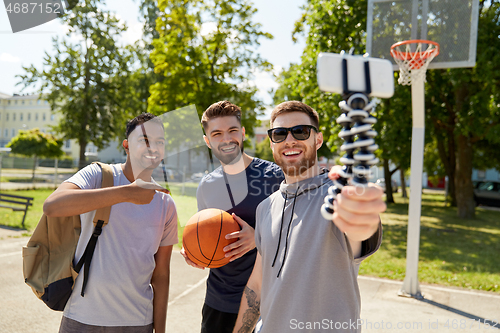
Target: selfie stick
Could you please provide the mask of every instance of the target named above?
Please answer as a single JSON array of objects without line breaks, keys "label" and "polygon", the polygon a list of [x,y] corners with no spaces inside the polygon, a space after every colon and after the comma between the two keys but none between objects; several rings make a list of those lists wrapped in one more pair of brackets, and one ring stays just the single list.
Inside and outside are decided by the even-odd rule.
[{"label": "selfie stick", "polygon": [[322,216],[330,221],[333,217],[334,209],[333,202],[344,186],[348,185],[348,181],[352,178],[352,184],[361,189],[365,188],[369,185],[367,179],[371,177],[371,167],[379,162],[374,153],[378,146],[375,142],[374,138],[378,133],[371,128],[378,121],[370,113],[375,107],[375,101],[370,101],[368,96],[371,92],[370,70],[370,66],[368,58],[364,61],[365,92],[353,91],[349,91],[348,78],[348,67],[347,58],[342,59],[342,70],[343,100],[338,104],[343,113],[335,120],[344,128],[339,132],[339,137],[346,142],[339,148],[346,154],[339,160],[344,165],[340,172],[340,177],[332,182],[335,184],[329,188],[328,193],[321,208]]}]

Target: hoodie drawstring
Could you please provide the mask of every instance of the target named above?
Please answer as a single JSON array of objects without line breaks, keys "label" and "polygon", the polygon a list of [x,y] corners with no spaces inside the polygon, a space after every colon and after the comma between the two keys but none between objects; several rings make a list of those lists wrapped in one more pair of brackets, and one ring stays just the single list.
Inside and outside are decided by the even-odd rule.
[{"label": "hoodie drawstring", "polygon": [[273,268],[279,252],[280,247],[282,230],[284,221],[284,216],[287,199],[287,196],[285,192],[285,200],[282,212],[281,224],[280,229],[278,244],[275,255],[272,265]]},{"label": "hoodie drawstring", "polygon": [[[292,207],[291,215],[287,230],[285,241],[284,257],[278,273],[277,278],[279,277],[282,270],[284,266],[287,254],[288,243],[288,239],[293,219],[294,210],[297,196],[300,187],[298,187],[295,193],[294,197],[294,201]],[[276,251],[275,257],[273,261],[272,267],[274,267],[275,262],[278,255],[280,246],[283,224],[285,208],[286,208],[287,195],[285,193],[285,202],[283,208],[282,217],[282,221],[280,229],[280,233],[277,250]]]}]

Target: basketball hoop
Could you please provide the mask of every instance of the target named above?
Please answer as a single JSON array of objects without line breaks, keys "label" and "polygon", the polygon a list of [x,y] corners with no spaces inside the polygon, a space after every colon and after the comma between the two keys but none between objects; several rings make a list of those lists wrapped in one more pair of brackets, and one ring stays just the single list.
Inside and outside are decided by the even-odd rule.
[{"label": "basketball hoop", "polygon": [[[409,40],[396,43],[391,46],[391,54],[400,68],[400,72],[398,82],[403,85],[411,85],[412,80],[419,80],[421,79],[425,81],[425,76],[428,65],[439,53],[439,45],[438,43],[426,40]],[[426,49],[424,45],[427,45]]]}]

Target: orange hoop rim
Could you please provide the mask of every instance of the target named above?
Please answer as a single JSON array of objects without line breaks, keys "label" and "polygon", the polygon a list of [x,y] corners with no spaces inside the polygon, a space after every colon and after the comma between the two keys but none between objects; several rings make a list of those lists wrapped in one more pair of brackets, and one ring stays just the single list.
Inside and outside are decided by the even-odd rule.
[{"label": "orange hoop rim", "polygon": [[[439,43],[428,40],[423,40],[417,39],[415,40],[408,40],[395,43],[391,47],[391,55],[395,58],[401,60],[425,60],[431,57],[433,58],[439,54]],[[426,50],[418,52],[408,52],[396,50],[400,46],[410,44],[429,44],[434,45],[434,48],[430,50]]]}]

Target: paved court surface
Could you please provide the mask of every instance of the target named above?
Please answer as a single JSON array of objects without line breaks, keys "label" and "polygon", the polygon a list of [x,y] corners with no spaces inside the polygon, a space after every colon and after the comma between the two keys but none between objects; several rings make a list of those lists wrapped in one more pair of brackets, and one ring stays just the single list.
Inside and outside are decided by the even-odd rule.
[{"label": "paved court surface", "polygon": [[[368,277],[360,277],[359,282],[362,300],[361,320],[359,324],[364,332],[500,332],[500,293],[480,292],[448,287],[420,285],[426,299],[420,300],[396,296],[402,282]],[[20,237],[21,232],[0,227],[0,333],[49,333],[58,331],[61,313],[51,311],[42,302],[38,301],[23,281],[22,268],[21,247],[26,244],[28,238]],[[201,307],[203,302],[207,270],[199,270],[186,265],[178,251],[174,251],[172,257],[171,290],[167,322],[167,332],[192,333],[199,332]],[[316,332],[343,332],[335,329],[350,323],[333,323],[327,318],[323,318],[319,324],[323,329]],[[300,323],[296,323],[282,332],[301,332]]]}]

